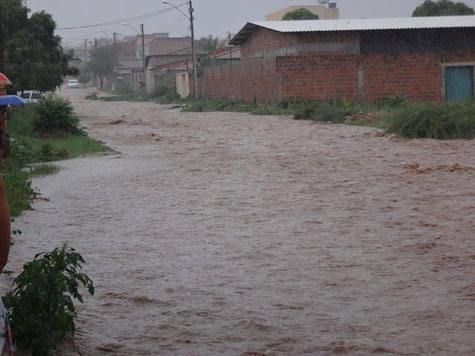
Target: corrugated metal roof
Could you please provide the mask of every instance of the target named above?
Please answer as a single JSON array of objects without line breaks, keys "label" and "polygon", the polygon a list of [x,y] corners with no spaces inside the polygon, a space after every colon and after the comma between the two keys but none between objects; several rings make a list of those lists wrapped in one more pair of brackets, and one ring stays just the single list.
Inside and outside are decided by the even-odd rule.
[{"label": "corrugated metal roof", "polygon": [[[208,57],[212,59],[229,59],[230,57],[230,47],[226,46],[208,53]],[[231,57],[234,59],[241,58],[241,55],[240,46],[232,46],[231,49]]]},{"label": "corrugated metal roof", "polygon": [[406,29],[454,28],[469,27],[475,27],[475,16],[441,16],[439,17],[422,17],[400,18],[359,19],[321,20],[283,21],[253,22],[247,23],[239,33],[235,36],[231,42],[234,45],[240,45],[255,31],[257,27],[261,27],[276,31],[285,33],[300,32],[318,32],[341,31],[389,30]]}]

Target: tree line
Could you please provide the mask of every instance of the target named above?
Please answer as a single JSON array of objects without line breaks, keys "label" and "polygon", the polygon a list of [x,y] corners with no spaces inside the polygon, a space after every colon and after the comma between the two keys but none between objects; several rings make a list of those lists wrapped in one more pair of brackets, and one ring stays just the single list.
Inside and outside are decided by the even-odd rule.
[{"label": "tree line", "polygon": [[[417,7],[412,14],[413,17],[434,16],[441,16],[474,15],[475,13],[474,9],[461,2],[455,2],[448,0],[433,1],[431,0],[425,0],[423,4]],[[319,16],[304,8],[300,8],[293,11],[291,11],[285,14],[282,20],[286,21],[299,20],[318,20]]]},{"label": "tree line", "polygon": [[44,11],[34,13],[28,18],[30,11],[22,0],[1,0],[0,5],[0,24],[1,28],[0,35],[3,46],[0,45],[4,60],[3,66],[0,70],[6,74],[14,85],[7,88],[12,92],[28,90],[37,90],[43,92],[56,90],[63,82],[64,76],[77,74],[77,70],[68,64],[74,59],[72,52],[65,52],[61,45],[61,38],[55,34],[56,24],[51,15]]}]

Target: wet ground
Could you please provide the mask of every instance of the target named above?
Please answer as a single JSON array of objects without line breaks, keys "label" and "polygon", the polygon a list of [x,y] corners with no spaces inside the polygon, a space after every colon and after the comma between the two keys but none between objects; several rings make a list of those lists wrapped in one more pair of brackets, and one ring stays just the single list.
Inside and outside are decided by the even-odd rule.
[{"label": "wet ground", "polygon": [[116,153],[61,162],[59,174],[33,180],[44,198],[34,202],[34,210],[25,212],[14,224],[24,232],[15,241],[8,268],[18,274],[21,265],[40,251],[49,250],[66,241],[81,252],[87,261],[85,270],[95,282],[96,294],[79,307],[78,331],[75,339],[59,353],[65,355],[371,355],[475,355],[475,141],[404,140],[393,137],[375,137],[368,128],[320,124],[280,117],[227,113],[184,113],[151,103],[109,103],[84,100],[85,90],[70,90],[62,93],[71,98],[91,136],[107,143]]}]

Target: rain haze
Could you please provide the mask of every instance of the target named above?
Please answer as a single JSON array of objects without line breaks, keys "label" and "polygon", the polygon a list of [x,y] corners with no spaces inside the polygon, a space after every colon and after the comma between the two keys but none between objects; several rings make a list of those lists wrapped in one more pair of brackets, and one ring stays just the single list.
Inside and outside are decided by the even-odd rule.
[{"label": "rain haze", "polygon": [[[189,32],[189,26],[186,18],[177,11],[164,4],[159,0],[137,0],[133,1],[117,0],[84,0],[80,1],[66,0],[29,0],[27,3],[32,12],[44,10],[52,14],[59,28],[74,27],[103,23],[115,20],[124,19],[124,22],[139,30],[140,23],[144,23],[146,33],[159,32],[168,32],[172,36],[186,36]],[[211,34],[223,38],[227,32],[236,33],[244,26],[247,21],[265,21],[265,15],[285,7],[295,5],[312,5],[317,4],[317,0],[262,0],[258,1],[252,0],[229,1],[221,0],[196,0],[192,3],[195,9],[196,29],[197,38]],[[416,6],[422,4],[423,0],[341,0],[335,1],[340,9],[340,18],[346,18],[410,17]],[[59,30],[58,33],[66,44],[88,38],[110,36],[114,31],[127,36],[135,33],[132,29],[119,23],[115,25],[106,25],[86,29],[72,30]],[[125,19],[166,9],[172,10],[149,18],[139,19],[130,21]],[[169,0],[176,6],[184,5],[180,9],[186,13],[186,0]],[[475,0],[465,0],[467,5],[475,8]]]},{"label": "rain haze", "polygon": [[[32,346],[32,350],[15,350],[15,356],[43,355],[66,356],[369,356],[475,356],[475,16],[410,17],[423,0],[335,0],[341,20],[265,22],[266,16],[285,9],[319,4],[315,0],[193,0],[196,40],[192,41],[188,0],[0,0],[0,102],[0,293],[11,316],[0,303],[0,350],[11,334],[17,346]],[[227,34],[235,35],[231,46],[222,47]],[[462,0],[467,5],[475,9],[475,0]],[[473,12],[458,8],[457,14]]]}]

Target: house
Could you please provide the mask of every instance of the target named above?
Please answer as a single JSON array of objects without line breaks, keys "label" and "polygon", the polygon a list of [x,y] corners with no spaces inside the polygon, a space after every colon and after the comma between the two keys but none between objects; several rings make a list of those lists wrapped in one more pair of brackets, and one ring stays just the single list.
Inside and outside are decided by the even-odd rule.
[{"label": "house", "polygon": [[308,99],[325,100],[339,98],[362,102],[371,102],[383,99],[394,94],[407,94],[411,100],[432,101],[451,99],[469,98],[474,96],[475,37],[475,16],[453,16],[449,17],[431,17],[379,19],[260,22],[248,22],[232,40],[232,44],[241,46],[241,60],[231,65],[217,65],[204,68],[199,79],[200,95],[217,98],[232,97],[248,101],[276,101],[284,99]]},{"label": "house", "polygon": [[[192,84],[191,74],[193,67],[191,56],[188,56],[186,59],[163,64],[153,64],[156,56],[151,56],[147,72],[147,90],[151,91],[156,85],[165,85],[170,88],[176,90],[181,97],[186,97],[192,92],[192,88],[188,87]],[[239,46],[227,46],[210,52],[205,55],[201,52],[197,57],[198,72],[207,66],[219,64],[232,63],[240,60],[241,54]]]},{"label": "house", "polygon": [[[152,91],[154,87],[165,80],[167,86],[174,87],[174,81],[169,78],[164,79],[164,72],[169,71],[167,73],[179,71],[179,66],[192,69],[192,58],[191,37],[177,37],[173,38],[157,38],[149,43],[149,51],[150,55],[146,57],[146,87],[148,91]],[[195,57],[198,62],[205,54],[205,52],[197,41],[194,42]],[[183,68],[181,71],[185,71]]]},{"label": "house", "polygon": [[140,88],[140,82],[144,80],[142,72],[143,65],[143,61],[141,57],[141,51],[139,51],[139,45],[141,49],[141,41],[137,41],[137,37],[130,40],[116,43],[115,45],[110,45],[108,46],[115,57],[115,73],[114,78],[109,78],[109,82],[113,82],[116,77],[121,77],[125,83],[127,83],[133,90],[138,91]]},{"label": "house", "polygon": [[[135,91],[142,89],[142,84],[146,83],[147,88],[153,88],[153,80],[147,84],[147,68],[186,59],[191,57],[191,37],[186,37],[170,38],[167,33],[144,34],[144,49],[142,49],[142,36],[140,35],[126,37],[124,42],[120,42],[110,46],[115,51],[116,60],[115,77],[121,77],[124,83],[129,83],[130,87]],[[198,55],[203,52],[198,44],[195,48]],[[142,59],[145,53],[145,61]]]},{"label": "house", "polygon": [[266,21],[282,21],[283,18],[287,13],[303,8],[308,10],[315,15],[318,15],[320,20],[325,19],[339,19],[339,10],[335,5],[337,4],[332,4],[332,7],[328,7],[321,5],[314,5],[310,6],[306,5],[300,6],[290,6],[267,15],[266,16]]},{"label": "house", "polygon": [[[149,54],[146,58],[146,63],[145,61],[146,68],[161,66],[166,64],[183,61],[190,59],[192,55],[191,42],[191,37],[178,37],[176,38],[158,38],[149,43]],[[199,44],[195,42],[195,54],[198,60],[204,53],[204,52]]]},{"label": "house", "polygon": [[146,73],[146,81],[147,91],[152,92],[156,86],[164,85],[173,90],[177,90],[177,75],[181,75],[181,82],[186,81],[188,85],[188,89],[182,89],[180,93],[185,97],[190,93],[189,83],[189,78],[188,73],[192,70],[193,64],[190,55],[187,59],[159,65],[148,65]]}]

